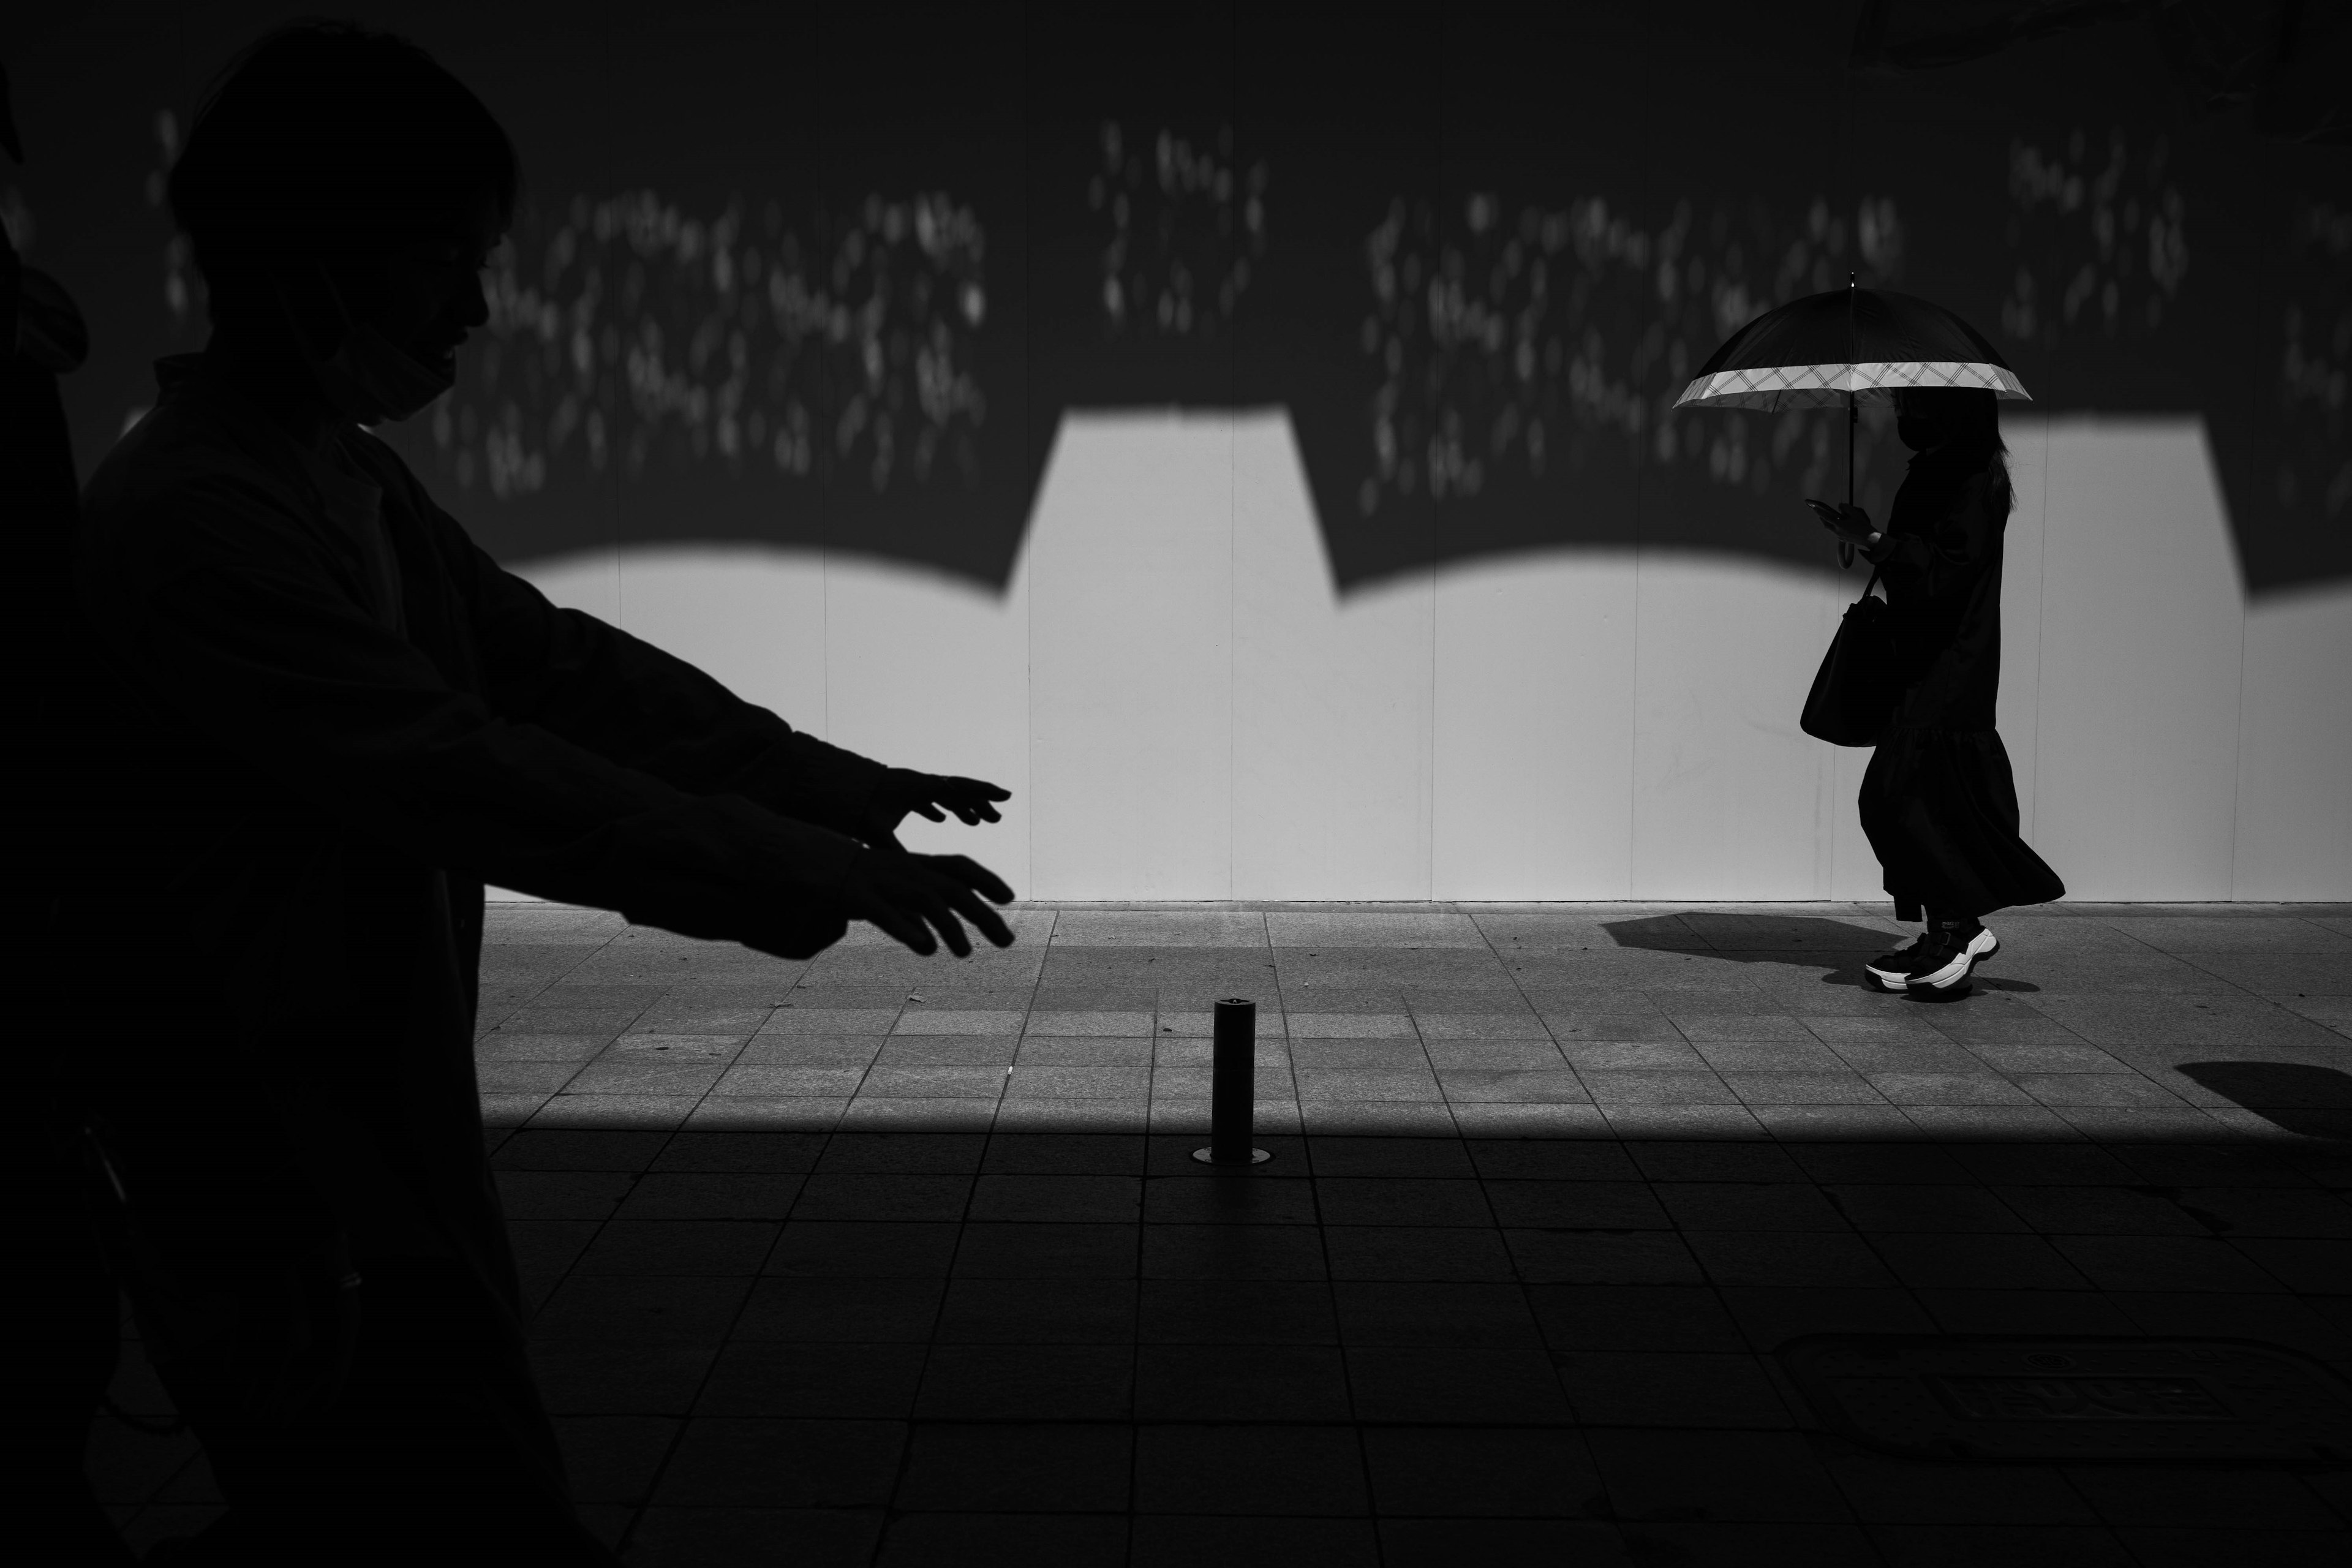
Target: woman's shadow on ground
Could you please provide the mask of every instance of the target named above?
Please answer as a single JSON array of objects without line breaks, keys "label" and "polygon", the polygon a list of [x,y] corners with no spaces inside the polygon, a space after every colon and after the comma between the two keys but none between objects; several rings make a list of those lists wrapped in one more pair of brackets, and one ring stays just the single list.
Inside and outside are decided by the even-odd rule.
[{"label": "woman's shadow on ground", "polygon": [[[1601,922],[1619,947],[1707,955],[1720,960],[1790,965],[1817,961],[1825,966],[1822,984],[1877,990],[1864,970],[1869,959],[1908,942],[1910,936],[1833,918],[1790,914],[1692,911]],[[2034,984],[1988,973],[1981,966],[1967,984],[1947,1000],[1957,1000],[1974,989],[2011,993],[2037,993]]]}]

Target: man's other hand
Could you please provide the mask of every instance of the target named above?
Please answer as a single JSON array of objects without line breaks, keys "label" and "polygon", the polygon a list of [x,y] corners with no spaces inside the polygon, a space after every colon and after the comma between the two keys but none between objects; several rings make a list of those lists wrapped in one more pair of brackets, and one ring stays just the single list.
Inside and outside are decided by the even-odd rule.
[{"label": "man's other hand", "polygon": [[950,812],[966,826],[1002,820],[994,804],[1012,798],[1009,791],[984,781],[962,777],[928,774],[912,769],[888,769],[876,790],[867,812],[866,831],[861,835],[869,844],[897,848],[896,829],[908,814],[919,815],[930,821],[942,822]]},{"label": "man's other hand", "polygon": [[841,891],[845,912],[853,918],[866,920],[920,955],[935,953],[941,940],[957,957],[969,957],[972,950],[961,922],[966,921],[1000,949],[1013,944],[1013,932],[982,898],[1002,904],[1013,901],[1013,890],[989,870],[965,857],[915,855],[895,850],[869,849],[856,856]]}]

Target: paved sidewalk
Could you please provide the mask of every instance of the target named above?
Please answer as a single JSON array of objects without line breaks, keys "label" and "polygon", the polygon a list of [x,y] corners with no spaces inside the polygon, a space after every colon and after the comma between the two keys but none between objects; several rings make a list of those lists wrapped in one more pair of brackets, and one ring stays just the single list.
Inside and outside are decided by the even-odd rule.
[{"label": "paved sidewalk", "polygon": [[604,912],[511,904],[496,909],[485,969],[479,1070],[487,1116],[499,1125],[697,1130],[1198,1131],[1205,1127],[1210,1008],[1223,995],[1259,1004],[1260,1122],[1270,1131],[1441,1135],[1880,1138],[2263,1135],[2273,1124],[2183,1067],[2244,1060],[2339,1067],[2352,1005],[2352,915],[2334,906],[2081,907],[1995,921],[2003,946],[1961,1002],[1934,1005],[1864,989],[1861,965],[1905,932],[1869,906],[1377,905],[1020,909],[1015,946],[962,961],[919,958],[868,929],[806,964],[635,928]]},{"label": "paved sidewalk", "polygon": [[[2337,1563],[2352,1513],[2346,1469],[1929,1465],[1883,1458],[1825,1433],[1769,1353],[1798,1334],[1843,1331],[2226,1336],[2268,1341],[2352,1371],[2352,908],[2080,907],[1994,921],[2006,947],[1964,1000],[1937,1005],[1864,992],[1859,966],[1898,931],[1866,906],[1276,906],[1021,909],[1019,945],[956,963],[866,940],[794,965],[543,905],[494,910],[479,1062],[499,1177],[534,1301],[542,1372],[590,1517],[638,1564],[1328,1563]],[[1210,1004],[1233,994],[1260,1002],[1260,1142],[1276,1159],[1244,1176],[1199,1167]],[[97,1440],[110,1500],[136,1539],[186,1530],[213,1506],[200,1455],[103,1421]],[[117,1394],[133,1411],[164,1408],[135,1360]]]}]

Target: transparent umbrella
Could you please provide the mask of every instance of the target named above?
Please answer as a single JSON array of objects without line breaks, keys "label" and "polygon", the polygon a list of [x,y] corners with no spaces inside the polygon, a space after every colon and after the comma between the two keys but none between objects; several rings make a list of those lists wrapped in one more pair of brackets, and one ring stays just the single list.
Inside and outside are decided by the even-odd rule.
[{"label": "transparent umbrella", "polygon": [[[1677,398],[1675,407],[1736,407],[1764,411],[1843,405],[1848,412],[1847,503],[1853,502],[1854,436],[1860,405],[1891,404],[1896,392],[1907,387],[1960,387],[1991,391],[2000,399],[2028,400],[2031,396],[1995,349],[1960,317],[1942,307],[1913,296],[1859,289],[1850,273],[1849,288],[1801,298],[1756,318],[1722,344]],[[1851,547],[1841,546],[1842,557],[1851,563]]]}]

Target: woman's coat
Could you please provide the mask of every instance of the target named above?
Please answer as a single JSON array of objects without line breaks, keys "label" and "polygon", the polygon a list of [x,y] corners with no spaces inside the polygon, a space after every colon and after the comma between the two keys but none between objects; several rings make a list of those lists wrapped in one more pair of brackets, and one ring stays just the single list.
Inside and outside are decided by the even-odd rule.
[{"label": "woman's coat", "polygon": [[2063,896],[2063,882],[2019,837],[2020,813],[2010,763],[1995,726],[2000,674],[2002,543],[2011,499],[2005,471],[1988,451],[1946,447],[1915,456],[1878,545],[1869,552],[1886,586],[1904,693],[1873,754],[1861,792],[1862,820],[1902,920],[1918,920],[1925,911],[1974,919],[2000,908],[2049,901]]}]

